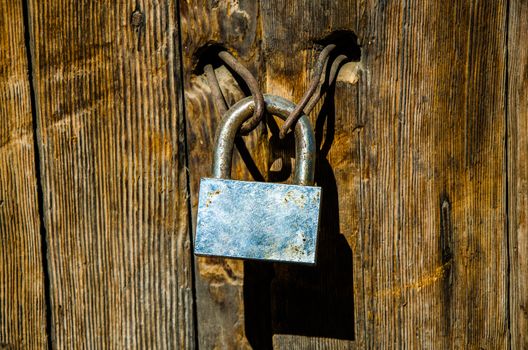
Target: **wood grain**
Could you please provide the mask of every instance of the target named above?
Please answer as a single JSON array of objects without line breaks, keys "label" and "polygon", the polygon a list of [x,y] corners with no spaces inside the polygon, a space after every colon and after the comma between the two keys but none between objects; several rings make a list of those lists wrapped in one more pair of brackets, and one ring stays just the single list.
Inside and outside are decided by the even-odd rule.
[{"label": "wood grain", "polygon": [[508,158],[508,189],[510,276],[510,303],[511,343],[512,349],[528,349],[528,274],[528,203],[528,95],[528,48],[525,37],[528,32],[528,1],[510,1],[508,37],[508,99],[507,103],[508,113],[508,142],[507,146]]},{"label": "wood grain", "polygon": [[[195,222],[197,206],[197,196],[200,178],[211,176],[212,151],[216,126],[221,117],[216,111],[206,77],[197,67],[203,62],[211,62],[215,68],[224,96],[229,104],[236,102],[247,93],[245,85],[236,81],[236,75],[229,71],[212,55],[202,49],[211,44],[219,44],[232,51],[242,63],[258,77],[260,72],[258,32],[258,3],[248,0],[235,1],[180,1],[185,92],[185,104],[189,153],[190,184],[193,222]],[[244,276],[244,263],[235,260],[200,257],[196,259],[196,291],[199,346],[204,349],[242,349],[251,347],[246,336],[245,325],[243,280]],[[243,141],[250,152],[241,157],[240,148],[235,153],[232,174],[233,178],[250,180],[266,176],[267,144],[264,127],[260,127]],[[237,142],[238,148],[242,144]]]},{"label": "wood grain", "polygon": [[[244,293],[244,308],[242,312],[240,288],[225,288],[242,282],[241,270],[229,261],[215,262],[207,269],[212,277],[199,290],[209,287],[209,297],[218,300],[199,311],[216,321],[218,315],[227,315],[225,324],[199,323],[199,333],[208,337],[204,344],[240,346],[248,344],[268,347],[270,342],[255,334],[247,315],[257,316],[270,312],[271,332],[262,336],[288,334],[292,336],[274,336],[274,348],[333,346],[337,348],[417,347],[422,348],[469,347],[500,348],[508,347],[508,256],[505,230],[506,222],[504,137],[505,133],[506,3],[456,2],[445,4],[403,2],[345,1],[331,3],[301,0],[294,2],[267,1],[259,3],[256,32],[262,42],[261,49],[251,40],[254,24],[245,25],[246,31],[236,31],[238,22],[217,26],[217,15],[243,8],[251,20],[255,14],[242,4],[183,5],[184,56],[191,58],[194,50],[212,39],[240,51],[245,63],[250,51],[263,62],[265,90],[298,102],[308,84],[321,39],[338,30],[353,31],[359,38],[362,59],[344,69],[337,85],[312,117],[320,147],[317,175],[327,199],[323,204],[321,260],[317,268],[275,266],[271,274],[259,265],[250,272],[273,280],[268,295]],[[208,140],[190,152],[192,181],[191,191],[195,194],[199,177],[207,171],[214,125],[213,109],[203,77],[186,78],[187,119],[191,121],[189,142]],[[288,153],[272,143],[265,168],[270,168],[280,154],[288,161]],[[185,74],[190,74],[192,63],[185,61]],[[243,276],[245,293],[249,276]],[[205,294],[196,294],[200,303]],[[246,328],[241,329],[242,313]],[[229,333],[233,342],[224,340]]]},{"label": "wood grain", "polygon": [[355,342],[347,340],[332,338],[311,337],[296,335],[275,334],[273,337],[273,344],[275,349],[304,350],[338,350],[359,349],[358,344]]},{"label": "wood grain", "polygon": [[[371,79],[364,81],[364,92],[360,92],[365,134],[364,168],[370,175],[362,190],[366,214],[362,232],[363,256],[366,310],[374,316],[367,320],[365,330],[369,337],[368,344],[391,343],[414,347],[504,348],[508,346],[507,277],[507,256],[505,234],[505,171],[504,148],[505,120],[505,56],[506,4],[502,2],[451,2],[445,6],[407,2],[372,9],[362,20],[368,30],[359,35],[365,39],[366,68]],[[386,28],[381,34],[377,28]]]},{"label": "wood grain", "polygon": [[193,348],[195,344],[193,313],[192,273],[186,192],[184,125],[180,113],[181,105],[179,39],[177,9],[174,1],[131,1],[101,2],[64,0],[53,2],[29,1],[29,17],[39,136],[38,143],[41,154],[45,223],[48,237],[51,292],[52,341],[55,348]]},{"label": "wood grain", "polygon": [[319,52],[322,48],[318,43],[326,38],[335,30],[349,30],[339,40],[339,48],[349,53],[353,69],[342,69],[339,83],[331,87],[310,117],[315,130],[318,151],[316,171],[316,183],[323,188],[318,251],[318,262],[316,267],[276,265],[271,290],[273,348],[278,349],[335,349],[364,348],[364,337],[357,324],[363,324],[362,290],[363,284],[357,274],[360,250],[356,243],[360,228],[361,206],[360,196],[361,172],[359,135],[364,127],[358,116],[358,88],[357,76],[361,68],[360,49],[352,32],[356,32],[357,10],[355,2],[342,1],[330,3],[303,1],[292,3],[271,1],[260,3],[263,25],[263,48],[268,90],[298,102],[310,83],[312,71]]},{"label": "wood grain", "polygon": [[[53,348],[274,348],[278,349],[449,348],[523,349],[528,347],[528,263],[528,178],[527,47],[523,40],[528,29],[528,4],[521,0],[489,2],[458,0],[446,3],[404,1],[226,1],[122,0],[111,3],[65,0],[50,2],[28,0],[29,28],[24,28],[23,2],[0,2],[0,348],[45,348],[49,335]],[[199,65],[205,61],[213,63],[229,104],[249,93],[234,74],[201,49],[210,44],[223,45],[259,77],[263,90],[298,102],[309,83],[316,57],[325,40],[335,40],[351,57],[311,116],[318,145],[316,182],[324,189],[318,267],[294,266],[205,258],[196,259],[194,287],[190,235],[196,215],[199,178],[210,174],[213,139],[219,117]],[[237,143],[232,176],[237,179],[287,181],[292,167],[292,138],[278,141],[278,121],[269,117],[255,132]],[[45,286],[34,149],[34,128],[39,153],[50,278],[51,334],[46,334]],[[37,125],[33,125],[28,64],[32,65]],[[26,44],[31,48],[31,63],[26,60]],[[31,42],[24,42],[24,29],[28,30]]]},{"label": "wood grain", "polygon": [[[442,4],[412,2],[336,2],[329,7],[321,2],[303,1],[287,4],[277,1],[262,2],[263,37],[268,87],[297,102],[308,81],[306,73],[314,60],[313,43],[333,30],[348,29],[357,33],[362,49],[359,85],[338,82],[335,93],[335,117],[325,130],[332,138],[326,166],[334,175],[335,186],[326,175],[321,182],[323,188],[338,188],[338,221],[328,234],[337,237],[341,233],[353,251],[354,328],[348,331],[359,348],[407,347],[412,348],[504,348],[508,346],[507,246],[504,231],[506,217],[504,140],[505,126],[505,3],[453,2]],[[290,267],[284,269],[273,284],[284,284],[273,297],[277,314],[304,291],[328,300],[336,297],[333,278],[310,280]],[[328,318],[327,314],[308,304],[304,319]],[[299,335],[322,336],[318,328],[305,326]],[[293,342],[274,342],[275,348],[292,348]],[[314,125],[320,124],[322,116],[313,115]],[[297,291],[287,299],[287,290]],[[299,338],[299,345],[307,342],[306,338]],[[321,342],[315,337],[312,347]],[[335,260],[330,249],[327,254]]]},{"label": "wood grain", "polygon": [[45,349],[47,344],[46,323],[45,312],[46,312],[39,215],[38,210],[33,128],[28,67],[24,37],[24,22],[22,1],[0,1],[0,349]]}]

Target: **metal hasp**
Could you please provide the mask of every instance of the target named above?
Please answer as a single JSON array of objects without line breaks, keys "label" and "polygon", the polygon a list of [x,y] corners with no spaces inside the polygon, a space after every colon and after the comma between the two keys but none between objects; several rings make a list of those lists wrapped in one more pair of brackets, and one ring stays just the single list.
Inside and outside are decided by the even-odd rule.
[{"label": "metal hasp", "polygon": [[[231,161],[235,137],[240,126],[253,114],[254,104],[253,98],[248,97],[233,105],[223,118],[216,134],[212,178],[202,178],[200,185],[196,234],[194,249],[195,255],[311,264],[315,264],[321,196],[321,187],[314,187],[315,141],[313,130],[307,117],[303,115],[295,125],[295,145],[296,157],[294,179],[294,185],[231,180]],[[266,108],[269,113],[284,119],[294,110],[295,106],[292,102],[278,96],[264,95]]]}]

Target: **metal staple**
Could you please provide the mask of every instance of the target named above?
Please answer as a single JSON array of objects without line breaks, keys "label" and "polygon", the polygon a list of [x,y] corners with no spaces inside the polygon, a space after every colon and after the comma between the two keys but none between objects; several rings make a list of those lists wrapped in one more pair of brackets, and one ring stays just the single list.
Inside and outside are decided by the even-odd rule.
[{"label": "metal staple", "polygon": [[291,127],[299,118],[305,107],[308,103],[316,91],[321,79],[321,76],[323,72],[329,57],[332,52],[337,46],[334,44],[328,44],[321,52],[317,60],[312,80],[308,89],[301,100],[297,105],[295,109],[288,117],[284,123],[280,131],[279,136],[282,140],[288,131]]},{"label": "metal staple", "polygon": [[[328,78],[327,86],[331,86],[335,81],[337,77],[337,74],[343,62],[349,59],[346,55],[338,55],[333,61],[330,70]],[[309,102],[304,109],[304,114],[309,114],[313,109],[317,103],[320,99],[322,94],[322,87],[321,85],[316,94],[314,94]]]}]

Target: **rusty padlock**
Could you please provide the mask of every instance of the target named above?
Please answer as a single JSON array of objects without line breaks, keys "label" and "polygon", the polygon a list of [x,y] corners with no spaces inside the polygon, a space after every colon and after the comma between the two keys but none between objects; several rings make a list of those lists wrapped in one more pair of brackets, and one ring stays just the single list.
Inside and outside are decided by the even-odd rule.
[{"label": "rusty padlock", "polygon": [[[321,187],[314,187],[315,141],[313,130],[308,118],[304,115],[297,122],[294,130],[296,159],[295,163],[294,184],[284,184],[230,180],[231,166],[235,136],[242,123],[252,115],[254,107],[253,97],[248,97],[233,105],[225,115],[218,128],[216,135],[212,173],[212,178],[202,178],[200,185],[195,245],[194,250],[196,255],[248,259],[315,264],[321,195]],[[293,103],[281,97],[270,95],[264,95],[266,107],[269,113],[285,119],[295,107]]]}]

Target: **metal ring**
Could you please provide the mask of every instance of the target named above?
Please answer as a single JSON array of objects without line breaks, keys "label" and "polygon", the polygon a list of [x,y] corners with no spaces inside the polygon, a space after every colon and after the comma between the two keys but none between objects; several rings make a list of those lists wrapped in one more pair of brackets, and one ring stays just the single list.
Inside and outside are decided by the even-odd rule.
[{"label": "metal ring", "polygon": [[[225,114],[218,127],[215,140],[212,174],[213,178],[230,178],[231,172],[232,155],[234,146],[234,142],[237,132],[243,123],[253,114],[255,107],[255,103],[253,97],[247,97],[234,104]],[[308,117],[302,114],[295,126],[295,149],[296,157],[294,179],[295,184],[311,186],[314,182],[315,158],[315,153],[316,147],[314,133]],[[285,120],[295,108],[295,104],[288,100],[278,96],[266,94],[264,96],[266,108],[269,113],[277,116]]]}]

